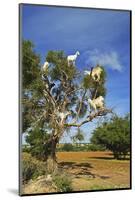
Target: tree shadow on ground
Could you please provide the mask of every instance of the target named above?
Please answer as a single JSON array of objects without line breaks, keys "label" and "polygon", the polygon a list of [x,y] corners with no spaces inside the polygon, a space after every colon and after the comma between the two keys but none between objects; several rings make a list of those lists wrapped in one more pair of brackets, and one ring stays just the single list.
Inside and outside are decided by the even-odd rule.
[{"label": "tree shadow on ground", "polygon": [[130,158],[122,158],[116,159],[113,157],[87,157],[90,159],[95,159],[99,160],[97,159],[104,160],[124,160],[122,161],[126,160],[130,160]]},{"label": "tree shadow on ground", "polygon": [[59,166],[62,167],[68,166],[68,167],[73,169],[77,167],[84,168],[93,168],[91,164],[87,163],[83,163],[69,162],[61,162],[60,161]]},{"label": "tree shadow on ground", "polygon": [[68,170],[68,172],[76,178],[86,177],[87,178],[98,178],[96,177],[103,179],[103,180],[111,178],[109,176],[105,175],[101,175],[93,173],[91,171],[94,167],[89,163],[85,163],[81,162],[83,163],[69,162],[60,162],[59,165],[59,169],[63,169]]},{"label": "tree shadow on ground", "polygon": [[94,156],[96,157],[87,157],[90,159],[95,159],[108,160],[114,160],[114,158],[112,157],[98,157]]},{"label": "tree shadow on ground", "polygon": [[105,179],[109,179],[111,177],[109,176],[102,176],[98,175],[98,177],[105,180]]},{"label": "tree shadow on ground", "polygon": [[95,178],[95,174],[91,173],[90,169],[93,168],[91,164],[87,163],[83,163],[69,162],[61,162],[60,164],[59,162],[59,167],[64,169],[68,169],[72,175],[76,176],[76,178],[79,178],[81,176],[89,176]]}]

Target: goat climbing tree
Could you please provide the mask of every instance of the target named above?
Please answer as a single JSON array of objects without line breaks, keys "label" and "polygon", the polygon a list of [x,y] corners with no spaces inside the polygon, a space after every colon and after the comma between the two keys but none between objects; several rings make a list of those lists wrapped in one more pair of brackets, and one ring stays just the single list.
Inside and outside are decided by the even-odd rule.
[{"label": "goat climbing tree", "polygon": [[[88,99],[94,100],[102,96],[102,100],[106,93],[105,85],[106,77],[105,69],[101,66],[93,66],[95,67],[99,67],[102,69],[102,73],[100,75],[100,80],[97,81],[96,76],[92,79],[92,73],[88,74],[84,74],[83,70],[79,70],[75,62],[68,64],[67,57],[63,51],[50,51],[47,53],[46,60],[49,64],[48,69],[45,73],[41,68],[39,62],[39,57],[34,53],[32,43],[28,41],[23,41],[23,64],[22,68],[26,70],[23,70],[23,76],[26,81],[24,82],[23,87],[23,94],[22,98],[23,106],[23,122],[25,125],[23,131],[27,133],[26,141],[30,144],[31,152],[37,157],[46,161],[47,165],[52,173],[56,169],[57,165],[56,151],[56,147],[65,132],[69,133],[68,132],[72,127],[76,127],[77,131],[85,124],[90,124],[95,118],[103,116],[112,111],[106,108],[104,103],[104,107],[97,106],[96,110],[93,110],[89,103]],[[89,71],[91,70],[89,66]]]}]

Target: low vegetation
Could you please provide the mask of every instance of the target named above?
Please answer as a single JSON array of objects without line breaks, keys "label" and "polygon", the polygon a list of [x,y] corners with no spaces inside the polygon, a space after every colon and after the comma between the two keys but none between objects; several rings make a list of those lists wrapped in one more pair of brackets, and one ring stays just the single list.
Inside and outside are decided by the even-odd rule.
[{"label": "low vegetation", "polygon": [[62,145],[57,147],[57,152],[69,152],[71,151],[76,152],[80,151],[84,152],[89,151],[105,151],[106,149],[106,148],[100,145],[92,144],[88,143],[90,144],[81,143],[75,144],[68,143],[64,143],[66,144],[62,144]]},{"label": "low vegetation", "polygon": [[71,178],[68,177],[67,174],[62,173],[64,174],[57,173],[59,174],[57,174],[53,177],[53,181],[57,187],[58,191],[61,192],[71,192],[72,190],[72,183]]},{"label": "low vegetation", "polygon": [[45,163],[36,159],[29,154],[27,153],[23,153],[22,158],[23,156],[22,161],[22,169],[23,183],[27,183],[30,179],[34,179],[41,175],[45,174],[46,172]]}]

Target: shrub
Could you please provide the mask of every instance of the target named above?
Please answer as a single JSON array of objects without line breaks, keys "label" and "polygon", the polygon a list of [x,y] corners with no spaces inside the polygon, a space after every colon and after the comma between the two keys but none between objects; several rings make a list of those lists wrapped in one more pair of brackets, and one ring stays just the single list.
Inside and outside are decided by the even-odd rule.
[{"label": "shrub", "polygon": [[63,151],[73,151],[73,145],[69,143],[65,143],[62,148]]},{"label": "shrub", "polygon": [[100,145],[93,144],[89,144],[87,148],[87,150],[92,151],[105,151],[106,149],[107,148],[103,147]]},{"label": "shrub", "polygon": [[45,174],[46,170],[45,165],[45,163],[34,158],[29,154],[27,153],[23,153],[23,157],[22,161],[23,159],[22,166],[22,175],[23,181],[24,183],[31,179],[33,179],[41,175]]},{"label": "shrub", "polygon": [[72,191],[71,181],[72,180],[68,178],[70,177],[68,177],[64,174],[56,174],[53,178],[53,182],[54,182],[58,190],[58,191],[63,192],[68,192]]},{"label": "shrub", "polygon": [[22,147],[22,152],[30,153],[30,147],[29,147],[25,145]]}]

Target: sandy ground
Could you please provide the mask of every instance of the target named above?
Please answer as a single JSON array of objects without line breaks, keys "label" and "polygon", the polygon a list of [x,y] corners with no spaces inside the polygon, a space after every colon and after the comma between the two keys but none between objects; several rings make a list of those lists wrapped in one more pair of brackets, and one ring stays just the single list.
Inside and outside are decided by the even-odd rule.
[{"label": "sandy ground", "polygon": [[59,165],[65,169],[68,173],[70,173],[73,178],[72,181],[74,190],[89,190],[100,189],[121,188],[129,188],[130,186],[130,164],[129,160],[114,160],[112,155],[111,152],[60,152],[56,155],[58,156]]},{"label": "sandy ground", "polygon": [[[71,177],[72,181],[72,185],[73,191],[94,190],[114,189],[117,188],[129,188],[130,186],[130,161],[128,160],[117,160],[113,159],[111,152],[58,152],[57,155],[59,165],[59,169],[63,171],[69,176]],[[57,192],[55,187],[50,187],[47,183],[46,185],[44,176],[42,176],[33,181],[32,179],[28,184],[24,186],[23,191],[23,193],[28,193],[26,194],[35,193],[40,193]]]}]

